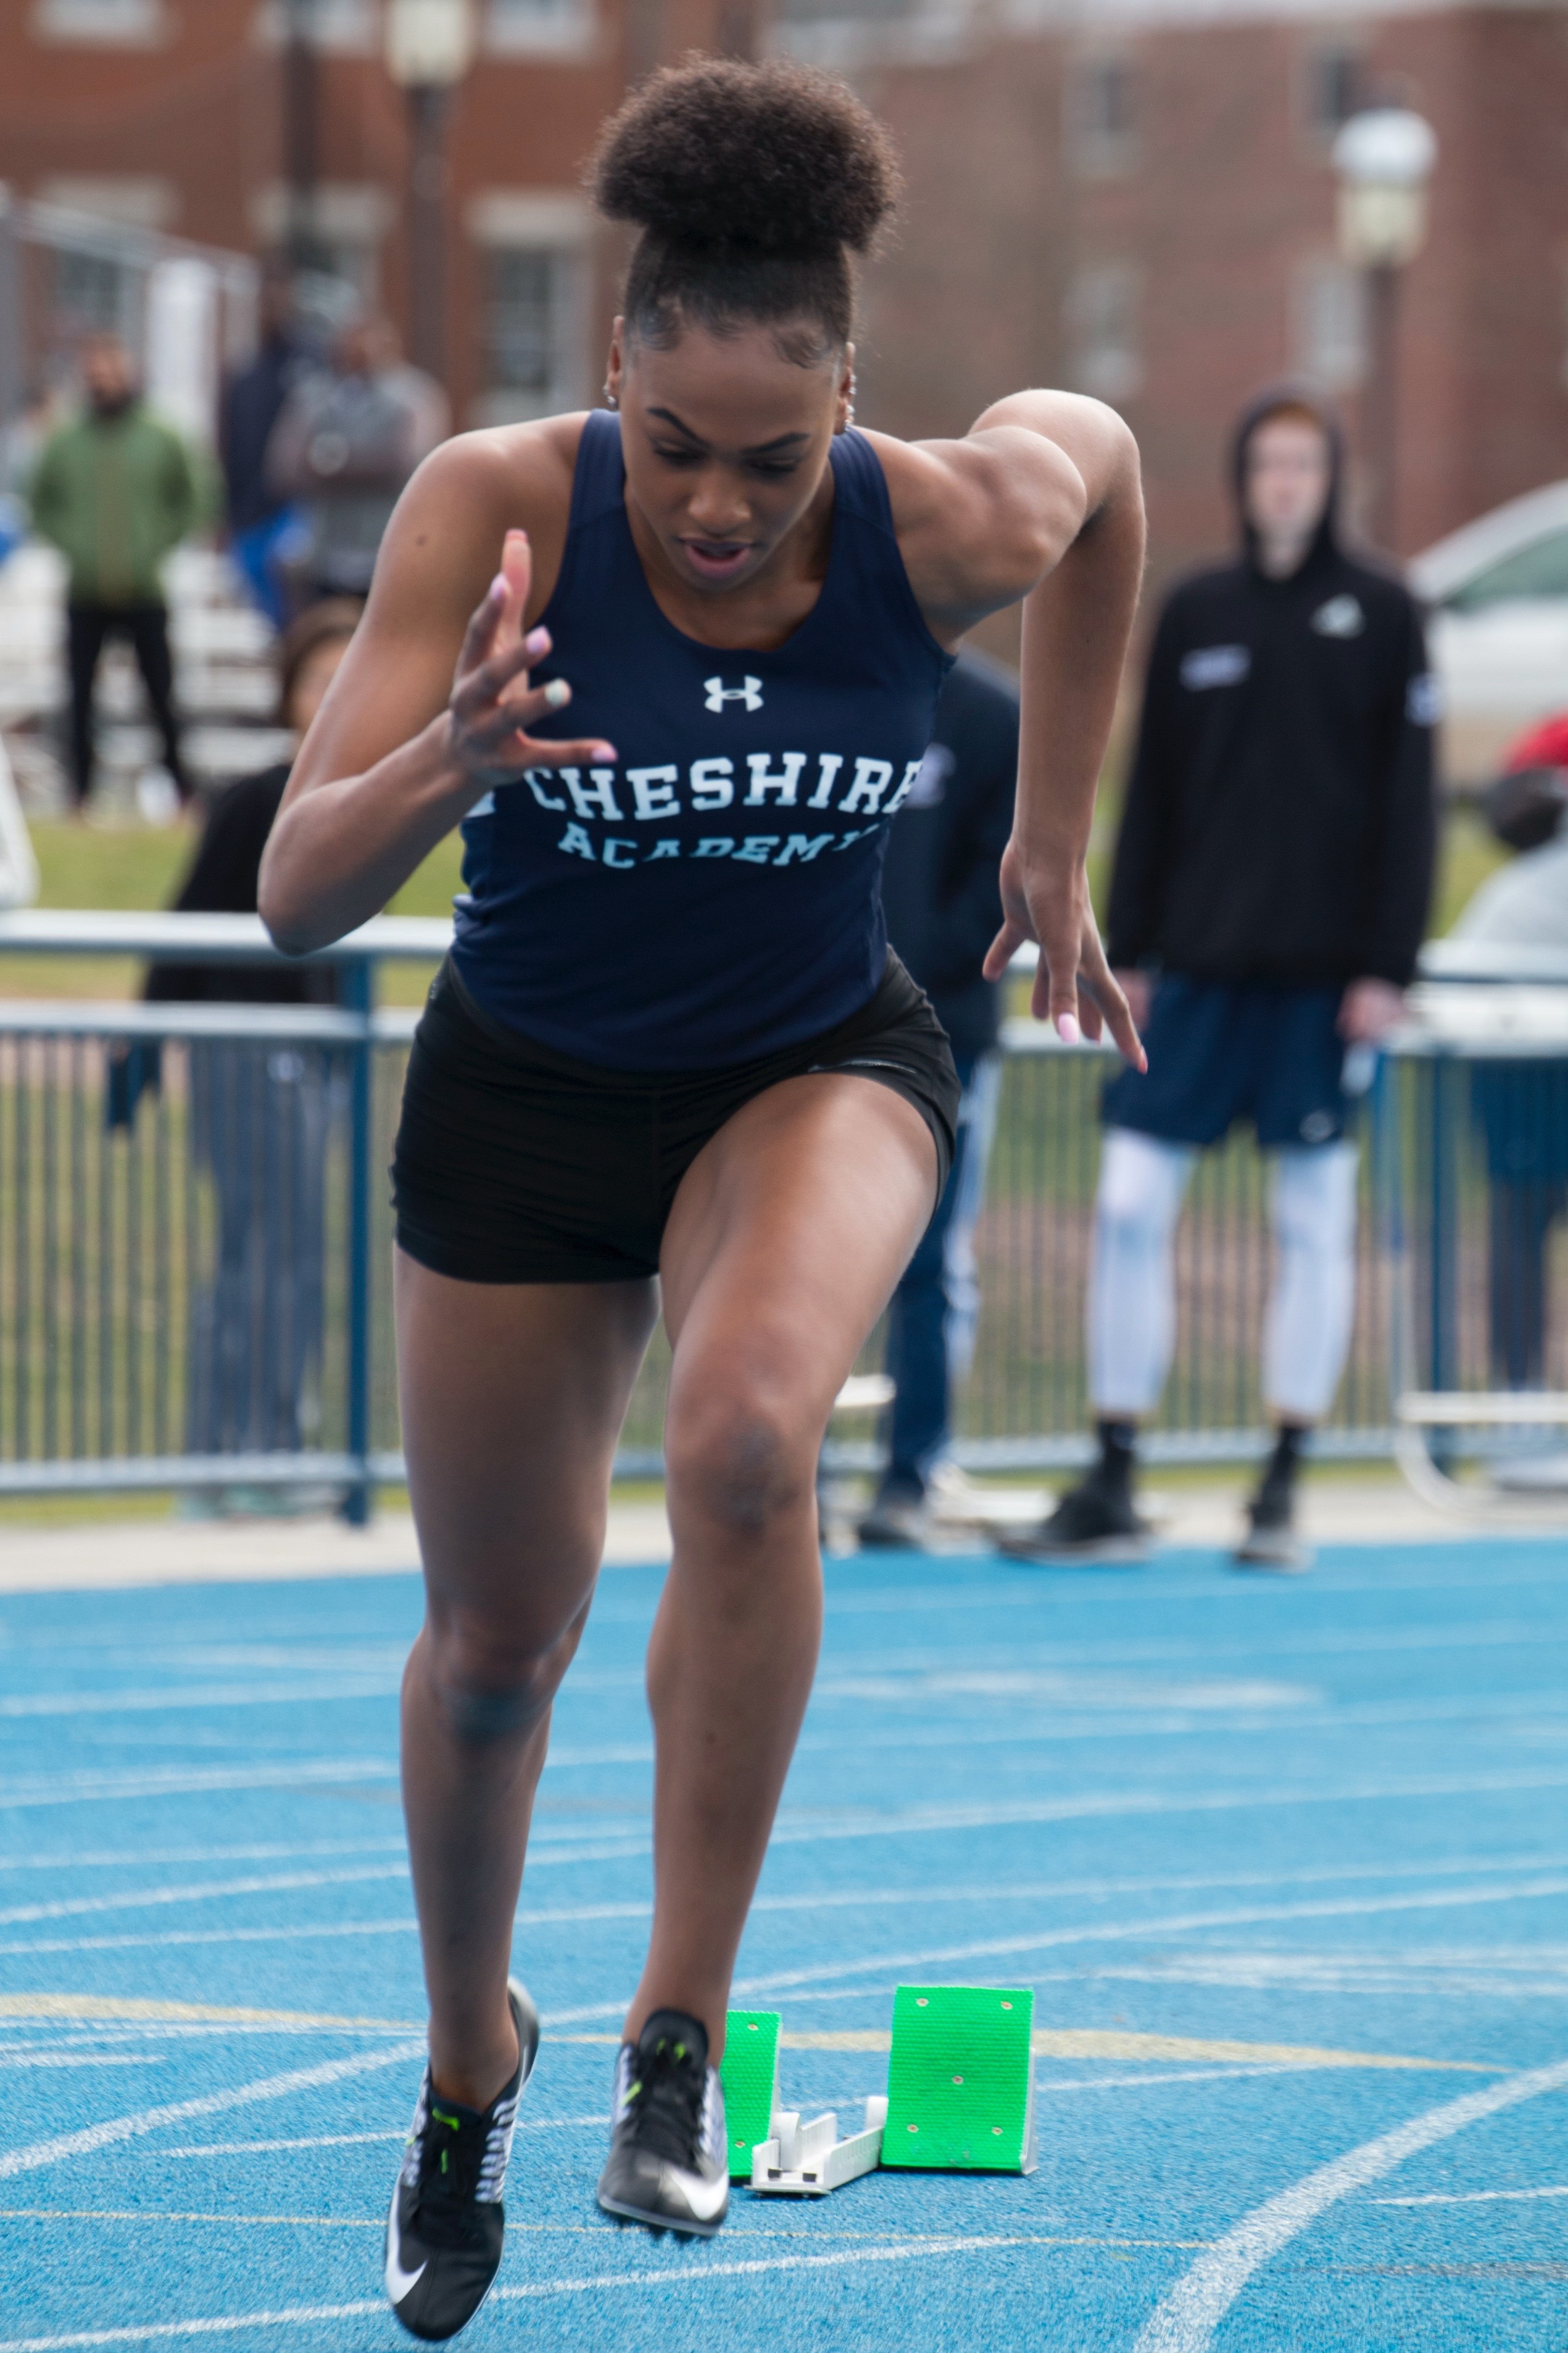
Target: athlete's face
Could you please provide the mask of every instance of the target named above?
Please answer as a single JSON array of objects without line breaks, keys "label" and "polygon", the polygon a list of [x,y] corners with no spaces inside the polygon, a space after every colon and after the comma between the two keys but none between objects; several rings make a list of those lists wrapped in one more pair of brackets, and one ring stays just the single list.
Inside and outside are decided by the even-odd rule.
[{"label": "athlete's face", "polygon": [[1328,438],[1320,426],[1308,417],[1283,416],[1268,418],[1252,435],[1247,445],[1246,480],[1247,520],[1266,541],[1307,543],[1322,519],[1331,489],[1331,465]]},{"label": "athlete's face", "polygon": [[619,405],[628,495],[678,578],[697,590],[721,594],[755,576],[806,515],[825,484],[831,438],[847,418],[853,355],[849,350],[812,365],[799,365],[780,349],[790,330],[751,324],[721,338],[692,327],[667,350],[627,336],[617,320],[607,382]]}]

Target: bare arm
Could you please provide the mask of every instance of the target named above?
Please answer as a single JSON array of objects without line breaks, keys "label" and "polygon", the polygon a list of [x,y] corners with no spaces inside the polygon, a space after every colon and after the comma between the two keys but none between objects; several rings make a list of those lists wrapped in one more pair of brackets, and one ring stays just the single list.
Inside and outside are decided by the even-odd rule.
[{"label": "bare arm", "polygon": [[1105,963],[1084,871],[1094,800],[1141,586],[1145,533],[1136,444],[1121,419],[1100,403],[1069,394],[1026,391],[994,405],[962,442],[919,445],[888,466],[906,566],[933,630],[950,639],[987,612],[1023,600],[1023,697],[1019,784],[1014,830],[1001,870],[1005,923],[987,958],[987,976],[997,978],[1020,944],[1036,939],[1042,949],[1033,1008],[1070,1038],[1108,1029],[1126,1058],[1142,1069],[1145,1058],[1125,998]]},{"label": "bare arm", "polygon": [[[527,670],[549,650],[549,638],[528,623],[545,600],[559,557],[570,498],[571,448],[553,424],[503,450],[488,436],[444,446],[420,470],[399,503],[383,546],[367,613],[299,755],[261,864],[259,912],[280,948],[298,955],[329,944],[377,912],[483,793],[531,765],[606,757],[607,746],[534,740],[526,730],[569,699],[559,681],[531,691]],[[504,532],[508,520],[531,525]]]}]

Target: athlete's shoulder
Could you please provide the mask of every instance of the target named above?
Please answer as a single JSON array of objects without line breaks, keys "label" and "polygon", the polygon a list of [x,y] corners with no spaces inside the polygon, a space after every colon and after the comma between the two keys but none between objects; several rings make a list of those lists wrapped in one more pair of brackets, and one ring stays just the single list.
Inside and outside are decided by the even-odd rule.
[{"label": "athlete's shoulder", "polygon": [[1017,436],[1005,448],[996,437],[977,433],[956,439],[909,442],[878,432],[862,436],[882,470],[892,528],[912,587],[931,628],[958,636],[985,614],[1018,601],[1060,555],[1081,521],[1082,484],[1066,454],[1043,434],[1029,436],[1026,459],[1020,460]]},{"label": "athlete's shoulder", "polygon": [[534,593],[529,603],[532,618],[542,609],[559,570],[568,531],[574,465],[584,420],[580,415],[456,435],[426,457],[404,492],[386,534],[377,569],[377,596],[418,626],[420,615],[440,606],[470,611],[497,569],[506,533],[526,531],[532,552]]},{"label": "athlete's shoulder", "polygon": [[576,459],[586,416],[580,412],[512,426],[478,429],[451,437],[425,459],[410,487],[416,487],[433,502],[439,502],[458,528],[470,512],[482,516],[492,531],[499,508],[528,529],[527,510],[542,509],[542,521],[553,507],[569,507]]}]

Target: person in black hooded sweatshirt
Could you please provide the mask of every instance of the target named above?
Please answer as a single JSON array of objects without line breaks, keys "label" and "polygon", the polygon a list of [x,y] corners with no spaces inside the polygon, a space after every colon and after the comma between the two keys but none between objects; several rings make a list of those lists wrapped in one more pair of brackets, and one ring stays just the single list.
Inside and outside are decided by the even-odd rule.
[{"label": "person in black hooded sweatshirt", "polygon": [[1431,730],[1436,706],[1417,605],[1394,576],[1344,553],[1335,522],[1342,450],[1336,421],[1309,393],[1286,385],[1261,396],[1242,417],[1234,450],[1243,543],[1238,560],[1179,583],[1160,617],[1114,865],[1106,948],[1147,1038],[1148,1074],[1127,1071],[1109,1085],[1088,1309],[1089,1386],[1100,1440],[1100,1461],[1040,1526],[1007,1542],[1028,1557],[1136,1557],[1151,1536],[1132,1501],[1137,1426],[1155,1407],[1173,1356],[1175,1320],[1172,1240],[1194,1158],[1246,1119],[1272,1159],[1276,1272],[1264,1332],[1264,1388],[1277,1441],[1252,1499],[1237,1565],[1296,1569],[1309,1563],[1294,1525],[1295,1473],[1306,1434],[1331,1406],[1348,1349],[1354,1308],[1355,1146],[1346,1139],[1345,1053],[1373,1042],[1397,1018],[1427,919],[1435,846]]}]

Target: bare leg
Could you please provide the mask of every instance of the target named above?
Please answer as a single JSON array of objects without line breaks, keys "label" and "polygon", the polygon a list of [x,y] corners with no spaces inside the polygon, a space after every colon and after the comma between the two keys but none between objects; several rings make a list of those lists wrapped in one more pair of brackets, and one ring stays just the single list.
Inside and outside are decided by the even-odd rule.
[{"label": "bare leg", "polygon": [[921,1114],[890,1090],[847,1074],[789,1081],[750,1103],[716,1135],[686,1176],[666,1234],[663,1266],[665,1312],[674,1350],[667,1428],[668,1494],[676,1549],[648,1654],[648,1688],[657,1735],[656,1912],[648,1958],[626,2025],[634,2038],[650,2010],[673,2006],[703,2020],[715,2062],[722,2052],[729,1980],[815,1672],[823,1606],[815,1484],[816,1459],[834,1398],[931,1217],[935,1152]]},{"label": "bare leg", "polygon": [[426,1619],[407,1664],[403,1691],[404,1797],[430,2010],[432,2079],[447,2098],[482,2109],[511,2075],[518,2053],[504,1988],[533,1795],[547,1747],[551,1702],[582,1633],[601,1559],[612,1454],[656,1311],[652,1283],[505,1286],[457,1282],[398,1255],[395,1284],[401,1401],[411,1496],[426,1577]]}]

